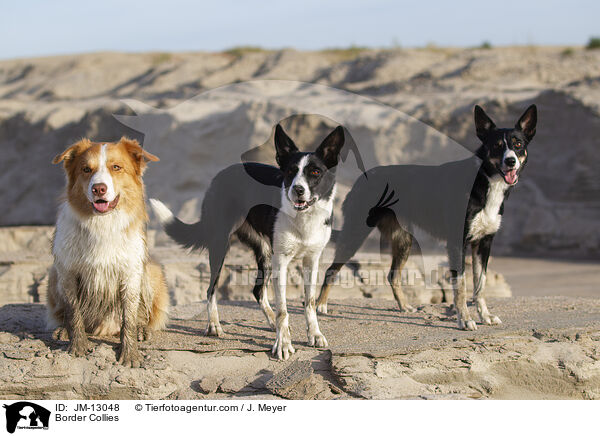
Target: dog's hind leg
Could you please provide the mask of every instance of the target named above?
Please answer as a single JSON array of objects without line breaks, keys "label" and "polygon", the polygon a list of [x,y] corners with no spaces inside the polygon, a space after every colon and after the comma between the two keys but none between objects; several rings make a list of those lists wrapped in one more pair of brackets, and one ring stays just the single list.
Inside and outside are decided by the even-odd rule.
[{"label": "dog's hind leg", "polygon": [[145,272],[146,276],[143,282],[142,300],[140,304],[140,310],[138,330],[138,340],[143,341],[151,339],[152,333],[164,328],[167,322],[168,316],[169,297],[167,284],[163,269],[160,265],[150,260],[145,267]]},{"label": "dog's hind leg", "polygon": [[208,336],[221,336],[224,334],[221,326],[218,312],[216,290],[225,256],[229,247],[229,240],[227,235],[227,238],[220,238],[220,240],[214,240],[209,246],[209,261],[211,274],[209,287],[207,291],[207,306],[208,322],[205,334]]},{"label": "dog's hind leg", "polygon": [[344,261],[343,261],[337,257],[337,249],[336,252],[336,258],[326,271],[323,284],[322,285],[319,297],[317,301],[317,311],[320,313],[327,314],[328,310],[327,304],[328,300],[328,296],[332,285],[339,271],[348,260],[350,259],[351,255]]},{"label": "dog's hind leg", "polygon": [[473,299],[475,303],[481,322],[488,325],[497,325],[502,323],[499,317],[491,314],[488,309],[484,297],[484,293],[486,282],[487,267],[493,238],[493,234],[485,237],[477,243],[472,244],[473,283],[474,287]]},{"label": "dog's hind leg", "polygon": [[255,254],[257,263],[257,274],[253,291],[253,293],[263,312],[271,329],[276,330],[275,321],[275,315],[269,303],[267,293],[268,285],[271,275],[271,255],[270,250],[265,250]]},{"label": "dog's hind leg", "polygon": [[275,331],[275,315],[269,303],[267,292],[269,282],[271,275],[271,246],[268,238],[261,236],[246,220],[235,233],[241,242],[251,248],[254,254],[257,265],[257,273],[253,293],[265,316],[270,327]]},{"label": "dog's hind leg", "polygon": [[409,256],[412,243],[412,235],[403,229],[397,222],[389,225],[392,229],[387,235],[382,232],[382,239],[385,235],[391,239],[392,251],[392,262],[388,278],[392,290],[401,312],[415,312],[416,310],[407,301],[405,294],[403,293],[401,281],[401,273]]},{"label": "dog's hind leg", "polygon": [[468,310],[466,302],[466,284],[464,271],[465,269],[465,252],[466,248],[463,244],[456,242],[448,241],[448,255],[450,270],[452,277],[452,282],[454,297],[454,305],[457,317],[458,328],[464,330],[476,330],[477,328],[475,321],[473,321]]}]

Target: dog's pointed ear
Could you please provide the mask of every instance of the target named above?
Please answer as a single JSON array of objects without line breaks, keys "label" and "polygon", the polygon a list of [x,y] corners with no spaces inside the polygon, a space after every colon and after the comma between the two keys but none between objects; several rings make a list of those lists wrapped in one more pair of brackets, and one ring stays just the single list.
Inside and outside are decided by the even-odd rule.
[{"label": "dog's pointed ear", "polygon": [[91,142],[87,139],[83,139],[70,146],[61,153],[55,156],[52,160],[52,164],[57,164],[64,161],[66,165],[73,160],[76,156],[80,154],[84,151],[91,146]]},{"label": "dog's pointed ear", "polygon": [[474,112],[474,116],[476,129],[476,133],[479,139],[483,141],[487,137],[488,133],[496,128],[495,123],[489,118],[485,112],[479,105],[475,105]]},{"label": "dog's pointed ear", "polygon": [[514,128],[523,132],[528,142],[533,138],[536,132],[537,116],[537,108],[535,104],[531,104],[527,109],[520,118],[516,124]]},{"label": "dog's pointed ear", "polygon": [[287,135],[279,123],[275,129],[274,142],[276,150],[276,157],[277,163],[281,166],[286,157],[290,154],[299,151],[292,139]]},{"label": "dog's pointed ear", "polygon": [[315,154],[323,160],[328,168],[335,167],[338,163],[339,155],[345,141],[345,136],[343,126],[339,126],[331,132],[323,141],[316,150]]},{"label": "dog's pointed ear", "polygon": [[146,161],[153,161],[155,162],[160,160],[157,156],[143,149],[137,140],[133,139],[130,139],[126,137],[122,137],[119,141],[125,148],[129,154],[132,158],[136,167],[136,172],[139,174],[143,174],[146,166]]}]

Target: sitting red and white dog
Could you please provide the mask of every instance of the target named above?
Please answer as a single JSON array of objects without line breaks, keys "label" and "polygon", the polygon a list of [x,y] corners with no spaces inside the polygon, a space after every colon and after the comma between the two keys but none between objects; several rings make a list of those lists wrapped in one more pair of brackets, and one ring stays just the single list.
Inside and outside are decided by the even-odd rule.
[{"label": "sitting red and white dog", "polygon": [[144,198],[144,187],[142,177],[147,161],[159,161],[157,157],[142,149],[138,142],[124,137],[115,143],[96,143],[83,139],[52,159],[55,165],[63,161],[67,178],[66,195],[60,203],[52,248],[54,263],[49,275],[48,298],[48,319],[50,328],[55,328],[55,338],[70,340],[69,352],[76,356],[84,355],[91,349],[86,335],[117,335],[120,331],[121,345],[118,361],[126,366],[139,367],[142,360],[136,341],[148,339],[151,331],[163,328],[167,320],[168,292],[164,275],[160,266],[149,259],[146,241],[146,227],[148,219]]}]

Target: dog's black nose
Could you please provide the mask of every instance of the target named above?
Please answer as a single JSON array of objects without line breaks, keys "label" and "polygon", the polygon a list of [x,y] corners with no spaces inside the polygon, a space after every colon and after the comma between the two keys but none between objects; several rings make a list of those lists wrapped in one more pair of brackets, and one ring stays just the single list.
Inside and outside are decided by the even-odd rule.
[{"label": "dog's black nose", "polygon": [[92,186],[92,193],[97,196],[102,196],[106,194],[107,189],[107,185],[103,183],[98,183],[93,185]]},{"label": "dog's black nose", "polygon": [[516,158],[514,157],[507,157],[504,161],[506,165],[506,166],[510,167],[514,167],[516,164]]},{"label": "dog's black nose", "polygon": [[304,187],[303,187],[299,185],[295,185],[293,189],[294,189],[295,193],[299,196],[303,195],[305,191]]}]

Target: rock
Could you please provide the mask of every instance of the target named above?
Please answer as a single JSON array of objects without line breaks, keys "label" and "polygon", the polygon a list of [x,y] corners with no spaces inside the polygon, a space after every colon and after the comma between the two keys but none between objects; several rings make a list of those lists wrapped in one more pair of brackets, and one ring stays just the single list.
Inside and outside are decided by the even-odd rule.
[{"label": "rock", "polygon": [[[21,261],[39,259],[39,255],[50,256],[50,245],[54,228],[52,225],[46,226],[24,226],[0,227],[0,261],[5,262],[6,260],[11,261],[17,259]],[[31,257],[31,253],[37,254]],[[53,225],[53,222],[48,223]]]},{"label": "rock", "polygon": [[51,262],[50,258],[44,259],[42,255],[42,259],[31,260],[23,262],[12,262],[8,265],[0,266],[0,292],[3,303],[38,302],[45,301],[46,297],[47,281],[47,272]]},{"label": "rock", "polygon": [[197,383],[196,387],[197,387],[198,391],[204,394],[211,394],[216,392],[219,387],[220,383],[218,379],[211,377],[205,377]]},{"label": "rock", "polygon": [[0,332],[0,344],[7,344],[19,342],[19,337],[15,335],[5,332]]},{"label": "rock", "polygon": [[269,378],[264,385],[267,390],[279,397],[296,400],[346,398],[345,392],[326,380],[330,369],[328,364],[327,369],[323,369],[319,363],[321,359],[318,357],[311,361],[298,359],[287,365],[284,369],[277,372]]},{"label": "rock", "polygon": [[267,389],[271,392],[276,395],[284,396],[298,385],[299,383],[304,382],[312,376],[313,372],[310,361],[304,361],[296,360],[289,364],[282,370],[274,374],[270,380],[266,384]]}]

